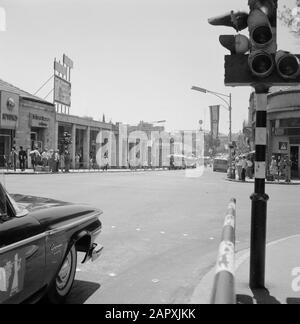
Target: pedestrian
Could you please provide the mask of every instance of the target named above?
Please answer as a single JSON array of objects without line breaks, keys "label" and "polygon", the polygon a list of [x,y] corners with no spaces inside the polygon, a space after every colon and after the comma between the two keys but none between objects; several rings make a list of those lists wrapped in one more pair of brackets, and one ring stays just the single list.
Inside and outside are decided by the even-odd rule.
[{"label": "pedestrian", "polygon": [[48,161],[49,171],[53,173],[55,172],[55,165],[56,167],[55,158],[55,154],[54,150],[51,149],[49,152],[49,157]]},{"label": "pedestrian", "polygon": [[31,162],[33,169],[34,173],[36,170],[36,168],[38,164],[41,157],[40,152],[39,152],[37,147],[35,147],[33,151],[30,152]]},{"label": "pedestrian", "polygon": [[278,167],[277,162],[275,156],[272,156],[271,162],[270,165],[270,173],[272,177],[273,180],[271,181],[275,181],[278,173]]},{"label": "pedestrian", "polygon": [[26,168],[27,157],[27,153],[26,152],[21,145],[19,153],[19,160],[21,172],[24,172]]},{"label": "pedestrian", "polygon": [[59,171],[59,165],[60,159],[59,150],[55,150],[55,154],[54,158],[55,162],[55,173],[58,173]]},{"label": "pedestrian", "polygon": [[80,167],[80,154],[77,153],[75,157],[75,169],[79,169]]},{"label": "pedestrian", "polygon": [[279,183],[280,181],[281,176],[283,173],[283,161],[282,161],[280,156],[279,155],[277,162],[277,179]]},{"label": "pedestrian", "polygon": [[18,154],[16,150],[16,147],[13,147],[11,151],[9,156],[9,160],[10,168],[12,168],[16,173],[17,166],[17,162]]},{"label": "pedestrian", "polygon": [[65,150],[64,156],[65,164],[65,173],[69,173],[70,171],[71,158],[70,154],[68,150]]},{"label": "pedestrian", "polygon": [[109,160],[107,154],[106,156],[105,154],[104,159],[103,171],[108,171],[109,164]]},{"label": "pedestrian", "polygon": [[252,171],[253,167],[253,163],[249,157],[247,160],[247,173],[246,171],[247,176],[249,179],[253,179],[253,175]]},{"label": "pedestrian", "polygon": [[241,176],[243,182],[247,181],[246,180],[246,178],[247,166],[248,166],[247,163],[245,155],[244,157],[243,155],[241,163],[242,167],[242,171]]},{"label": "pedestrian", "polygon": [[236,165],[238,176],[238,180],[241,181],[242,179],[242,159],[241,157],[237,157],[236,161]]},{"label": "pedestrian", "polygon": [[64,172],[65,168],[65,156],[63,152],[60,154],[60,168],[62,173]]},{"label": "pedestrian", "polygon": [[287,183],[291,183],[291,161],[288,156],[285,156],[283,161],[283,165],[285,178],[285,182]]},{"label": "pedestrian", "polygon": [[48,149],[44,148],[46,149],[44,150],[41,156],[42,162],[43,167],[47,167],[49,164],[49,160],[51,156],[51,152],[52,151],[48,152]]}]

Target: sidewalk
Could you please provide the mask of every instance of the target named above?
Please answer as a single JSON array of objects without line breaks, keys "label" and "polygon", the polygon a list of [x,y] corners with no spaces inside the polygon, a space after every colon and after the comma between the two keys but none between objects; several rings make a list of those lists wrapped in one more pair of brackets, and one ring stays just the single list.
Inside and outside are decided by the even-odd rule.
[{"label": "sidewalk", "polygon": [[[293,182],[289,183],[284,182],[286,181],[280,180],[280,182],[276,181],[266,181],[266,184],[277,185],[300,185],[300,180],[293,180],[291,181]],[[255,179],[247,179],[246,182],[243,182],[239,180],[232,179],[226,178],[226,180],[230,182],[243,183],[252,183],[254,184]]]},{"label": "sidewalk", "polygon": [[99,173],[97,174],[104,173],[131,173],[140,172],[169,171],[168,169],[158,168],[154,168],[156,169],[139,169],[135,170],[123,169],[109,169],[108,171],[104,171],[101,169],[85,169],[75,170],[73,169],[68,172],[70,173],[60,172],[56,173],[46,172],[35,172],[31,169],[27,169],[23,172],[22,173],[19,169],[15,172],[12,170],[1,169],[0,172],[6,175],[45,175],[49,174],[54,175],[54,174],[59,175],[75,174],[84,173]]},{"label": "sidewalk", "polygon": [[249,278],[249,258],[237,268],[236,279],[237,302],[240,304],[300,304],[300,235],[299,235],[269,244],[267,248],[266,269],[266,289],[264,290],[251,291],[248,286]]},{"label": "sidewalk", "polygon": [[[240,304],[300,304],[300,235],[298,235],[267,244],[266,273],[266,289],[262,290],[252,291],[249,287],[249,272],[250,267],[249,263],[250,251],[243,251],[237,254],[236,261],[236,281],[237,303]],[[215,269],[213,269],[204,276],[196,289],[191,299],[191,304],[209,304],[212,291],[215,274]]]}]

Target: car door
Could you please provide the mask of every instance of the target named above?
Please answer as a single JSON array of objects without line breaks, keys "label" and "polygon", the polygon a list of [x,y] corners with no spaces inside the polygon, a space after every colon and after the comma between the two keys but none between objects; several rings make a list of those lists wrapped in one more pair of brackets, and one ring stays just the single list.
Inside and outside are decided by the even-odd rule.
[{"label": "car door", "polygon": [[45,284],[45,234],[41,232],[41,226],[35,219],[28,215],[23,217],[10,217],[5,221],[0,222],[0,303],[14,304],[23,302],[42,289]]}]

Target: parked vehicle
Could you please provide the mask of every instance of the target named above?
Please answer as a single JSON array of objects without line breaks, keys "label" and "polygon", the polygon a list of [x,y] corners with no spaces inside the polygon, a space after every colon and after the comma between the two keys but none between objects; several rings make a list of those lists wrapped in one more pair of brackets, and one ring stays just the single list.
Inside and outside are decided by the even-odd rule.
[{"label": "parked vehicle", "polygon": [[45,297],[49,303],[60,303],[64,302],[72,288],[76,272],[77,262],[77,252],[85,252],[83,263],[91,259],[96,260],[101,254],[103,247],[96,248],[95,239],[100,234],[102,225],[99,219],[102,212],[97,209],[82,205],[76,205],[46,198],[42,198],[20,195],[9,195],[0,182],[0,304],[34,303]]}]

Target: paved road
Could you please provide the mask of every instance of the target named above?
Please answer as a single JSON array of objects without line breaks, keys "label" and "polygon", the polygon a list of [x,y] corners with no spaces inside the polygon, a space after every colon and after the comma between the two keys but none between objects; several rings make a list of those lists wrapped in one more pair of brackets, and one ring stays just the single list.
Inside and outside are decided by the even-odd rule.
[{"label": "paved road", "polygon": [[[27,176],[6,176],[6,184],[10,192],[50,197],[67,201],[88,203],[104,210],[102,218],[104,229],[98,241],[106,247],[103,256],[96,263],[78,266],[77,280],[68,301],[70,303],[109,303],[113,304],[144,303],[187,303],[200,279],[214,264],[226,207],[231,196],[237,198],[238,206],[238,230],[237,237],[239,250],[249,247],[250,215],[250,202],[249,197],[253,189],[253,184],[231,183],[224,180],[225,175],[206,171],[203,177],[194,179],[186,178],[184,171],[159,172],[120,174],[82,174]],[[300,233],[300,217],[298,204],[300,191],[300,186],[281,186],[269,185],[266,190],[270,193],[268,236],[269,241]]]}]

